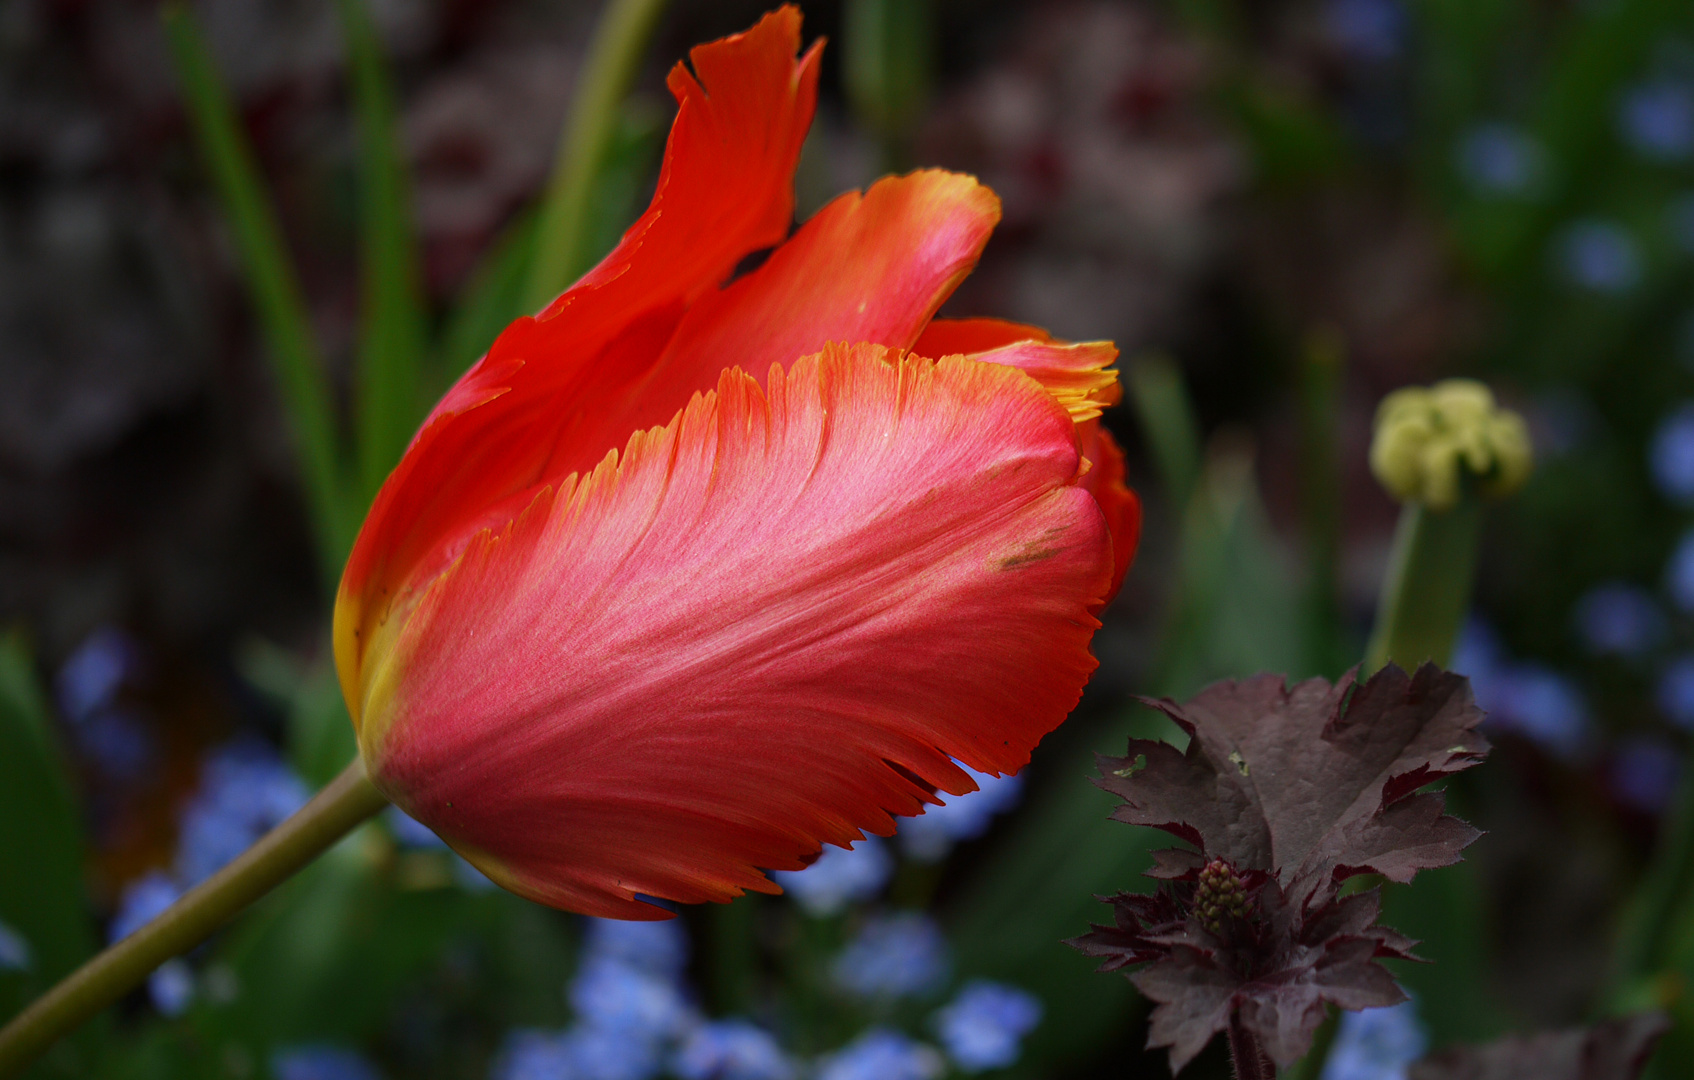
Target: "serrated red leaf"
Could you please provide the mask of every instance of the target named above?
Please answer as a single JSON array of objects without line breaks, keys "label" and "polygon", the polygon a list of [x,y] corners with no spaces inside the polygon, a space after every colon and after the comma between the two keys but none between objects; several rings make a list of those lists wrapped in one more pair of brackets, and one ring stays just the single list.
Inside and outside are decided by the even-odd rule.
[{"label": "serrated red leaf", "polygon": [[1444,812],[1443,796],[1418,789],[1479,762],[1489,747],[1476,728],[1483,718],[1463,677],[1426,665],[1410,676],[1393,665],[1361,684],[1313,679],[1289,687],[1278,675],[1215,684],[1185,704],[1150,700],[1191,735],[1186,752],[1159,741],[1131,740],[1124,758],[1101,757],[1098,785],[1122,799],[1114,819],[1164,830],[1196,847],[1155,852],[1150,876],[1164,883],[1151,895],[1121,894],[1111,899],[1116,921],[1069,942],[1111,971],[1148,965],[1130,979],[1155,1003],[1148,1046],[1169,1046],[1172,1070],[1180,1069],[1234,1017],[1276,1064],[1286,1067],[1305,1053],[1329,1003],[1352,1010],[1395,1004],[1405,998],[1379,959],[1412,959],[1413,941],[1377,923],[1381,898],[1375,890],[1341,898],[1338,885],[1348,877],[1371,872],[1402,883],[1423,869],[1451,864],[1480,833]]}]

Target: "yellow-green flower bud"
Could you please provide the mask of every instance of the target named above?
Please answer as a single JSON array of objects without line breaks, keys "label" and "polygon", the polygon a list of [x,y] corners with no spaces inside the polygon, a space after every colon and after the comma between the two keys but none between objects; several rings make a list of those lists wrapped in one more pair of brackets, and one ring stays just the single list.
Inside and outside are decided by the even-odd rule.
[{"label": "yellow-green flower bud", "polygon": [[1408,387],[1389,394],[1378,408],[1370,460],[1373,473],[1388,490],[1402,501],[1418,501],[1435,511],[1446,511],[1456,504],[1469,479],[1480,493],[1497,497],[1514,491],[1528,478],[1533,466],[1533,448],[1526,424],[1517,413],[1498,407],[1488,386],[1472,379],[1449,379],[1428,388]]}]

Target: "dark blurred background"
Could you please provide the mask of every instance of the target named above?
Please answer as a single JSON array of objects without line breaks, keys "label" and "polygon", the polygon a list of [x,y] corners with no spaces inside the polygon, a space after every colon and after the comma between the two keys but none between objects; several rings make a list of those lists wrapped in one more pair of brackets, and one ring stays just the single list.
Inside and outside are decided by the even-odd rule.
[{"label": "dark blurred background", "polygon": [[[1577,1021],[1604,1009],[1613,936],[1681,784],[1694,703],[1694,6],[1672,0],[934,1],[915,53],[921,76],[892,116],[853,85],[842,61],[855,47],[848,4],[803,2],[807,35],[829,37],[821,103],[797,182],[802,215],[893,168],[938,165],[977,173],[1004,200],[1005,218],[975,273],[942,312],[1023,320],[1073,339],[1112,338],[1132,393],[1110,419],[1147,506],[1147,533],[1123,594],[1096,641],[1102,666],[1078,716],[1037,754],[1025,810],[968,842],[922,894],[943,914],[960,963],[1036,987],[1049,1003],[1022,1069],[1028,1076],[1162,1075],[1128,988],[1079,959],[987,959],[1017,911],[1017,884],[1043,877],[1041,851],[1073,851],[1076,905],[1052,907],[1027,933],[1063,954],[1057,938],[1083,931],[1091,892],[1131,886],[1147,842],[1099,828],[1108,802],[1042,809],[1085,782],[1086,751],[1117,749],[1133,692],[1187,693],[1214,677],[1277,670],[1334,677],[1356,661],[1368,630],[1398,510],[1367,466],[1372,412],[1391,389],[1467,374],[1527,417],[1537,443],[1538,471],[1527,489],[1489,512],[1475,615],[1453,666],[1473,677],[1500,749],[1484,769],[1464,778],[1461,808],[1491,832],[1454,888],[1458,910],[1439,904],[1404,914],[1445,975],[1410,975],[1436,1041]],[[279,396],[223,208],[184,105],[156,4],[126,0],[9,0],[0,6],[0,627],[19,627],[68,750],[87,831],[88,910],[104,917],[181,843],[183,806],[203,789],[206,755],[232,738],[291,748],[298,705],[287,687],[324,667],[327,600]],[[429,316],[441,365],[459,371],[488,343],[455,315],[537,200],[551,164],[598,4],[578,0],[380,1],[369,6],[396,85]],[[222,0],[193,7],[232,95],[295,259],[312,326],[344,400],[349,394],[362,282],[355,128],[347,56],[330,0]],[[663,16],[624,122],[617,167],[594,221],[603,252],[650,194],[671,104],[661,81],[689,46],[750,25],[767,4],[676,0]],[[375,1006],[361,1038],[397,1072],[424,1075],[394,1046],[404,1010],[451,1009],[441,1003],[473,983],[451,949],[415,960],[394,985],[433,986],[437,1005]],[[1694,970],[1694,918],[1665,946],[1659,1005],[1681,1002],[1683,970]],[[504,1018],[496,1009],[452,1061],[481,1061]],[[1066,995],[1106,1002],[1068,1033]],[[1078,842],[1069,821],[1122,846],[1109,856]],[[440,1063],[432,1075],[481,1075]]]}]

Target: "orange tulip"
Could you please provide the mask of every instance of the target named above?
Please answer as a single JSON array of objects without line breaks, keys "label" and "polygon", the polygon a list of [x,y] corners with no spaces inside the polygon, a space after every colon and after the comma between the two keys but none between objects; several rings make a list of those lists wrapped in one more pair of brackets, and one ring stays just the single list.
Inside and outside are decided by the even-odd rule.
[{"label": "orange tulip", "polygon": [[[801,868],[827,843],[845,844],[974,784],[953,761],[998,774],[1023,767],[1034,744],[1069,713],[1095,664],[1087,644],[1134,551],[1141,514],[1099,410],[1117,399],[1112,345],[1058,343],[1038,329],[994,320],[933,321],[936,309],[974,265],[999,215],[997,197],[968,176],[924,170],[839,197],[791,235],[793,170],[815,106],[820,47],[799,56],[799,12],[784,7],[745,32],[699,48],[668,79],[679,104],[653,204],[599,266],[535,317],[518,319],[434,409],[376,499],[346,567],[335,609],[334,654],[367,769],[378,789],[507,888],[544,903],[606,917],[666,918],[641,895],[693,902],[778,890],[763,870]],[[748,254],[775,247],[761,267],[729,280]]]}]

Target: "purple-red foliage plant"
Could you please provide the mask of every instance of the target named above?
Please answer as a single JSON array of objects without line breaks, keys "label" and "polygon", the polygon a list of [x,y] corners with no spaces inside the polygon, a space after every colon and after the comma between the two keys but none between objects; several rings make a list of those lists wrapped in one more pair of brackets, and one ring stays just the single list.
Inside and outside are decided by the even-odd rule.
[{"label": "purple-red foliage plant", "polygon": [[1449,865],[1480,833],[1444,811],[1444,796],[1427,785],[1480,762],[1490,747],[1477,728],[1482,719],[1465,678],[1426,663],[1412,675],[1393,665],[1359,683],[1351,672],[1334,684],[1318,677],[1290,686],[1276,674],[1214,684],[1187,703],[1142,699],[1174,720],[1190,737],[1186,751],[1161,741],[1131,740],[1123,758],[1100,756],[1099,786],[1122,799],[1114,819],[1167,831],[1190,846],[1155,852],[1156,891],[1110,897],[1116,920],[1068,942],[1103,961],[1100,971],[1123,971],[1152,1003],[1149,1047],[1168,1047],[1173,1072],[1182,1069],[1216,1034],[1226,1031],[1240,1080],[1267,1079],[1305,1054],[1329,1004],[1352,1010],[1396,1004],[1406,998],[1380,959],[1412,959],[1413,941],[1378,923],[1381,889],[1345,890],[1344,882],[1364,874],[1407,883],[1419,870]]}]

